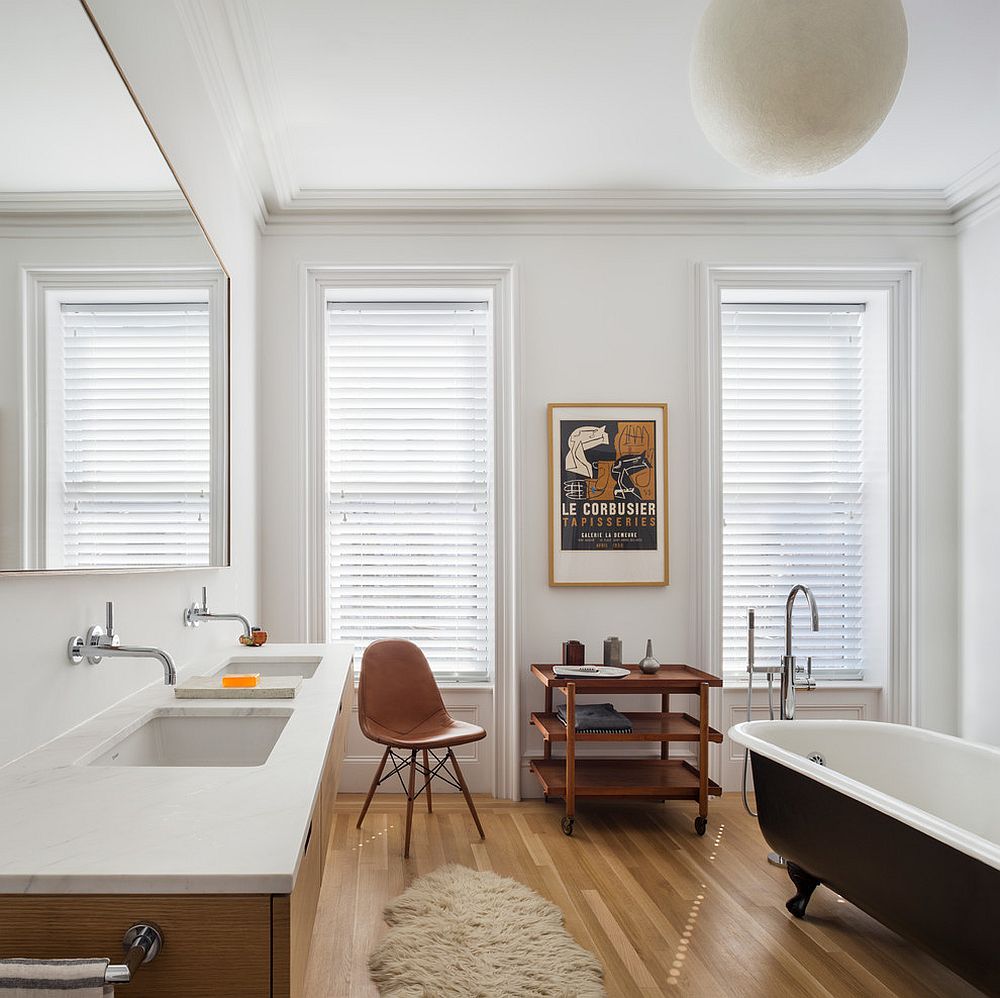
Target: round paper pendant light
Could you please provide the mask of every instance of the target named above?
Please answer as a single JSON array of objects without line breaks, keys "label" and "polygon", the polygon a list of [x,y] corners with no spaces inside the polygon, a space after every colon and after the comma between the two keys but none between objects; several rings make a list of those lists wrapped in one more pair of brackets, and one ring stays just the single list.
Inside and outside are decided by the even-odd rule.
[{"label": "round paper pendant light", "polygon": [[702,19],[693,50],[691,80],[693,106],[701,127],[715,148],[729,160],[755,174],[776,177],[806,176],[830,169],[853,154],[867,142],[885,119],[896,97],[907,62],[907,27],[901,0],[713,0]]}]

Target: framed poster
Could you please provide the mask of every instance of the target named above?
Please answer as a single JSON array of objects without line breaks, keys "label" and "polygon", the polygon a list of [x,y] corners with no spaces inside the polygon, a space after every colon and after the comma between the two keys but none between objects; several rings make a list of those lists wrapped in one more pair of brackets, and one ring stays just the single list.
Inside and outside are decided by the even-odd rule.
[{"label": "framed poster", "polygon": [[548,405],[549,455],[549,582],[551,586],[594,585],[637,586],[667,586],[668,580],[667,404],[594,403]]}]

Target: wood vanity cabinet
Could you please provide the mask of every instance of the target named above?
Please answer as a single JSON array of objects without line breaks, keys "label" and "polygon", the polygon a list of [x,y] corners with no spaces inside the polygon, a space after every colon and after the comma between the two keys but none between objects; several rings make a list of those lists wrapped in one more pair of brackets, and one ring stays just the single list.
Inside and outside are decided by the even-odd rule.
[{"label": "wood vanity cabinet", "polygon": [[323,774],[294,890],[291,895],[272,896],[272,920],[273,998],[299,998],[303,992],[314,922],[325,865],[326,854],[334,819],[334,811],[354,698],[353,668],[349,674],[338,708],[338,713],[323,769]]},{"label": "wood vanity cabinet", "polygon": [[337,717],[324,769],[322,784],[322,815],[323,852],[326,853],[334,825],[335,807],[346,751],[348,734],[351,725],[355,694],[352,668],[340,700]]},{"label": "wood vanity cabinet", "polygon": [[134,921],[147,920],[157,923],[164,932],[164,948],[154,962],[140,968],[133,982],[120,990],[133,998],[302,998],[315,914],[317,909],[354,695],[353,670],[349,670],[329,745],[293,892],[289,895],[178,894],[122,895],[0,895],[0,957],[58,958],[107,956],[120,963],[122,934]]},{"label": "wood vanity cabinet", "polygon": [[108,956],[117,963],[122,959],[122,934],[134,921],[151,920],[163,929],[165,946],[154,962],[140,968],[133,982],[115,989],[118,994],[148,998],[222,998],[266,998],[271,995],[271,895],[10,895],[0,898],[0,956],[51,959]]}]

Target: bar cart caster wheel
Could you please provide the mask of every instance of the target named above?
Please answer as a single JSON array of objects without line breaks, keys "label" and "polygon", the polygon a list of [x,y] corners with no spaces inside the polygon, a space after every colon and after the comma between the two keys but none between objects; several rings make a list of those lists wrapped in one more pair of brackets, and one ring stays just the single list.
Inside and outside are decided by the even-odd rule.
[{"label": "bar cart caster wheel", "polygon": [[568,836],[572,836],[575,825],[575,818],[571,817],[564,817],[561,822],[561,825],[563,833]]},{"label": "bar cart caster wheel", "polygon": [[699,816],[694,819],[694,825],[696,833],[700,836],[704,836],[707,829],[707,817]]}]

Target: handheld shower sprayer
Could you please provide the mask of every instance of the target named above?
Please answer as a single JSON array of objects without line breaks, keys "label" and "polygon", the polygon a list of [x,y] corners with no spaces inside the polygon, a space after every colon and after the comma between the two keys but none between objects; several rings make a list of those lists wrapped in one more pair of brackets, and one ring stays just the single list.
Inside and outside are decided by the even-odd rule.
[{"label": "handheld shower sprayer", "polygon": [[[755,671],[755,645],[756,611],[753,607],[747,609],[747,671],[748,675],[746,716],[748,721],[752,719],[752,701],[753,679]],[[753,817],[757,817],[757,813],[750,808],[747,790],[749,758],[748,747],[744,753],[741,793],[743,804],[747,812]],[[774,721],[773,686],[773,674],[770,670],[766,672],[768,695],[769,718]]]}]

